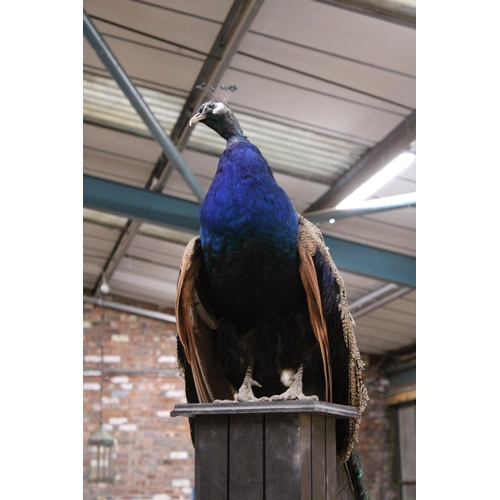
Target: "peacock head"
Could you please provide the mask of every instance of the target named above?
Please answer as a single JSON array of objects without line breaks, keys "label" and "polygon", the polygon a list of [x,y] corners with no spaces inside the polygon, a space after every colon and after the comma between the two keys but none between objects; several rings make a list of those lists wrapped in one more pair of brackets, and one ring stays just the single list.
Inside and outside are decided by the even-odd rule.
[{"label": "peacock head", "polygon": [[232,137],[237,136],[243,137],[243,133],[239,124],[232,111],[227,104],[228,99],[230,94],[236,90],[236,86],[219,86],[225,95],[215,96],[215,89],[202,84],[196,87],[200,89],[212,94],[213,98],[204,103],[199,107],[197,113],[190,119],[189,126],[201,121],[210,128],[227,140]]},{"label": "peacock head", "polygon": [[196,123],[200,121],[205,120],[205,124],[210,127],[209,123],[213,122],[217,122],[223,120],[225,116],[233,115],[231,110],[224,102],[216,100],[211,100],[204,103],[199,107],[197,112],[190,120],[189,125],[191,126]]}]

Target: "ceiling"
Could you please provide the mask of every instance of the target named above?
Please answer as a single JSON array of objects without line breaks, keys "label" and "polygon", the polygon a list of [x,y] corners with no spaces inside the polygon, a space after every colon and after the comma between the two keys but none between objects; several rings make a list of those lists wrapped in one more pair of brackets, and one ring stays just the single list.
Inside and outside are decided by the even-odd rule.
[{"label": "ceiling", "polygon": [[[194,87],[200,83],[237,85],[229,103],[249,140],[260,148],[297,210],[319,225],[346,285],[350,306],[356,321],[358,345],[363,354],[382,354],[415,344],[415,251],[416,245],[415,202],[390,206],[391,196],[416,193],[415,161],[371,197],[383,200],[385,210],[335,212],[337,203],[404,150],[416,153],[415,132],[415,1],[360,0],[355,2],[299,0],[238,1],[170,0],[128,1],[84,0],[83,102],[84,246],[83,279],[84,297],[96,300],[104,276],[112,291],[105,299],[111,304],[127,302],[147,310],[172,313],[179,265],[185,245],[197,232],[196,215],[200,197],[209,187],[225,142],[203,124],[190,128],[188,121],[205,96]],[[106,66],[94,48],[102,39],[108,51]],[[125,94],[139,92],[134,106]],[[111,77],[110,68],[122,77]]]}]

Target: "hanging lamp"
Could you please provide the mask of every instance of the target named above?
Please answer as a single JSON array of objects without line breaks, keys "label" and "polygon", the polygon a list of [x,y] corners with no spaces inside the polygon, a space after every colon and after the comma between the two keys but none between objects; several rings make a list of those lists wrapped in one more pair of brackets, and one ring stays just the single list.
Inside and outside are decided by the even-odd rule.
[{"label": "hanging lamp", "polygon": [[113,467],[114,449],[114,439],[103,426],[102,408],[103,386],[103,343],[104,321],[104,308],[102,295],[110,292],[110,288],[106,281],[104,274],[102,275],[102,283],[100,288],[101,294],[99,301],[101,308],[101,337],[100,339],[101,369],[100,400],[99,409],[100,414],[99,419],[99,427],[90,437],[88,443],[88,482],[112,482],[114,479]]},{"label": "hanging lamp", "polygon": [[89,482],[112,482],[114,478],[113,469],[114,441],[113,437],[106,431],[101,423],[97,431],[94,432],[90,437],[88,443]]}]

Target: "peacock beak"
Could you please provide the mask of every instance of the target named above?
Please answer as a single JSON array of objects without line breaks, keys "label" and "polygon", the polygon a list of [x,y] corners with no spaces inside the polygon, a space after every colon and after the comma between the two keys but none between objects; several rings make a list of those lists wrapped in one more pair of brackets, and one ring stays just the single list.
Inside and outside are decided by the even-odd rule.
[{"label": "peacock beak", "polygon": [[190,120],[189,122],[189,126],[191,126],[196,123],[206,118],[206,114],[202,113],[203,112],[199,112],[193,116]]}]

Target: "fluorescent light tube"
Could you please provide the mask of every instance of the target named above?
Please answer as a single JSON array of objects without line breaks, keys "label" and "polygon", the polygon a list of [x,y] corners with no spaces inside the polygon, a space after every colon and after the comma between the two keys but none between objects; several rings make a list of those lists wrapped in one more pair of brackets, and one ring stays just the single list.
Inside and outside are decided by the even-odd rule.
[{"label": "fluorescent light tube", "polygon": [[361,202],[365,200],[412,163],[415,159],[415,155],[412,153],[402,153],[355,191],[334,208],[339,209],[354,208]]}]

